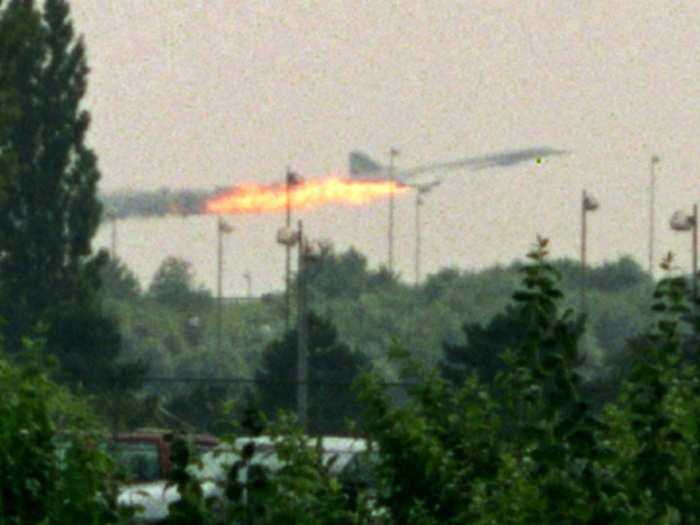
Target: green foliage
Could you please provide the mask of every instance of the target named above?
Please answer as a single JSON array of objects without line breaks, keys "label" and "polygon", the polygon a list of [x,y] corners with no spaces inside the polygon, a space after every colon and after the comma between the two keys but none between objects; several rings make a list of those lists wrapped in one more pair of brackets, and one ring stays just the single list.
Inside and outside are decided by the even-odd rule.
[{"label": "green foliage", "polygon": [[[478,366],[463,369],[454,383],[427,369],[414,352],[395,342],[388,353],[404,362],[394,365],[408,388],[400,404],[381,371],[366,373],[357,386],[364,411],[363,428],[374,444],[376,467],[369,486],[353,493],[331,474],[307,439],[288,419],[282,418],[273,435],[280,438],[276,453],[280,461],[276,468],[254,467],[255,448],[240,451],[241,460],[230,468],[223,501],[206,500],[199,484],[183,467],[175,480],[185,497],[172,507],[171,523],[220,523],[225,509],[227,521],[262,524],[280,523],[483,524],[691,524],[699,522],[700,384],[695,367],[700,318],[698,305],[689,302],[685,279],[670,275],[659,282],[654,295],[654,325],[639,337],[627,344],[630,361],[620,379],[625,385],[611,395],[602,411],[589,402],[591,383],[585,383],[582,366],[586,333],[562,292],[559,266],[547,261],[548,241],[539,239],[526,264],[518,266],[522,285],[513,294],[514,305],[488,325],[468,325],[467,345],[486,348],[488,342],[503,362],[479,379]],[[295,397],[292,385],[295,376],[294,333],[271,344],[262,370],[277,377],[278,395],[293,410]],[[340,344],[334,327],[314,317],[310,336],[322,347],[334,348]],[[332,393],[311,393],[330,407],[339,395]],[[340,358],[332,358],[327,366],[340,365]],[[433,297],[451,293],[448,286]],[[185,466],[187,456],[184,452],[178,461]]]},{"label": "green foliage", "polygon": [[282,420],[273,435],[276,440],[274,450],[281,467],[277,469],[267,468],[257,475],[254,483],[248,483],[248,499],[253,508],[246,510],[245,514],[251,524],[278,524],[287,523],[317,525],[350,525],[367,523],[367,509],[360,506],[354,506],[338,480],[330,472],[330,465],[324,461],[319,445],[311,447],[307,438],[290,420]]},{"label": "green foliage", "polygon": [[309,285],[318,293],[327,298],[351,300],[357,299],[370,285],[367,278],[367,258],[353,248],[342,254],[336,255],[329,251],[321,258],[309,261],[308,266]]},{"label": "green foliage", "polygon": [[[311,313],[308,320],[309,336],[308,342],[309,354],[309,430],[315,434],[337,434],[347,432],[347,419],[357,420],[360,412],[360,407],[351,387],[353,382],[358,375],[369,368],[370,363],[367,357],[339,341],[337,331],[331,322]],[[296,392],[297,338],[296,331],[290,331],[284,339],[273,341],[265,351],[260,368],[255,377],[260,408],[270,416],[274,416],[278,411],[294,411],[296,406]]]},{"label": "green foliage", "polygon": [[202,289],[197,289],[194,284],[194,276],[190,265],[187,261],[173,257],[169,257],[164,260],[153,278],[148,290],[148,296],[157,302],[182,313],[196,311],[211,302],[210,294]]},{"label": "green foliage", "polygon": [[9,1],[0,11],[0,116],[0,250],[0,314],[5,321],[0,328],[8,351],[21,351],[25,336],[45,338],[46,350],[60,359],[65,375],[90,387],[101,384],[119,352],[121,342],[116,326],[103,314],[98,296],[100,268],[105,260],[104,254],[92,255],[91,241],[99,224],[101,209],[96,197],[96,186],[99,176],[96,155],[84,144],[90,117],[80,104],[85,93],[88,70],[83,41],[74,35],[68,3],[64,0],[45,0],[41,9],[32,2]]},{"label": "green foliage", "polygon": [[377,506],[386,510],[391,518],[390,523],[464,523],[473,497],[473,486],[490,479],[496,474],[499,461],[497,442],[499,419],[489,394],[480,387],[476,379],[469,379],[457,390],[436,374],[412,390],[411,399],[405,407],[393,407],[379,378],[367,376],[362,386],[363,398],[367,412],[366,418],[369,432],[376,440],[379,451]]},{"label": "green foliage", "polygon": [[[96,434],[90,434],[90,418],[86,417],[87,411],[62,388],[50,382],[36,365],[19,368],[12,367],[5,360],[0,360],[0,498],[0,523],[9,524],[39,523],[46,524],[83,523],[104,524],[121,522],[120,514],[117,510],[114,488],[111,484],[112,464],[96,445]],[[57,422],[64,428],[57,432]]]},{"label": "green foliage", "polygon": [[206,497],[196,474],[188,466],[192,456],[185,442],[176,440],[172,448],[171,459],[174,467],[169,482],[176,486],[181,497],[169,506],[169,515],[163,523],[167,525],[241,523],[249,525],[301,524],[318,525],[354,525],[380,523],[364,493],[351,495],[346,484],[331,472],[335,458],[324,457],[319,440],[313,445],[291,419],[283,417],[269,435],[271,446],[258,448],[253,440],[238,447],[232,443],[227,447],[237,455],[238,460],[229,465],[224,479],[220,483],[222,498]]},{"label": "green foliage", "polygon": [[[340,340],[367,355],[387,381],[397,380],[397,366],[386,357],[386,350],[396,339],[422,364],[429,367],[437,364],[447,348],[477,350],[466,361],[461,357],[454,362],[460,369],[473,358],[483,364],[484,378],[489,379],[504,366],[500,354],[515,338],[508,323],[516,308],[505,309],[517,285],[520,263],[505,267],[494,267],[477,273],[446,269],[428,277],[424,284],[414,288],[367,267],[365,258],[354,250],[337,254],[327,250],[322,261],[312,261],[308,269],[309,301],[312,309],[333,320]],[[180,261],[187,271],[179,273],[173,301],[159,302],[150,294],[134,295],[134,284],[127,269],[118,262],[110,261],[103,272],[105,305],[112,316],[119,320],[122,343],[122,360],[147,359],[150,375],[191,378],[218,377],[251,378],[260,366],[265,349],[272,341],[284,337],[284,302],[282,296],[272,294],[260,300],[223,304],[221,352],[217,344],[217,312],[210,299],[200,301],[192,273],[186,262]],[[593,289],[589,294],[589,315],[581,341],[582,357],[581,372],[585,379],[584,395],[599,406],[619,390],[629,360],[625,352],[627,341],[642,334],[651,320],[650,303],[651,288],[647,280],[626,279],[626,285],[609,286],[611,290]],[[182,411],[185,420],[198,411],[195,401],[203,392],[194,392],[193,383],[154,383],[146,386],[146,397],[157,394],[161,405]],[[571,261],[556,261],[551,264],[562,273],[562,307],[579,307],[578,276],[581,265]],[[629,275],[624,270],[628,264],[623,260],[605,266],[606,270],[622,276]],[[229,394],[235,396],[242,390],[232,387]],[[498,351],[486,352],[489,345]]]},{"label": "green foliage", "polygon": [[0,13],[1,24],[8,26],[15,39],[3,40],[8,48],[0,52],[0,70],[9,71],[0,90],[9,94],[17,110],[10,122],[0,153],[0,157],[11,156],[15,168],[10,179],[3,180],[9,196],[0,216],[2,258],[0,269],[5,300],[2,305],[7,322],[5,331],[8,343],[17,347],[23,335],[31,333],[49,309],[63,302],[90,297],[97,287],[95,271],[99,261],[91,257],[90,241],[99,224],[100,208],[94,192],[99,175],[94,154],[83,144],[90,118],[80,105],[86,86],[87,68],[83,43],[74,37],[67,4],[61,0],[47,0],[41,12],[30,3],[12,2]]},{"label": "green foliage", "polygon": [[114,363],[121,345],[121,338],[115,321],[102,314],[97,307],[77,303],[72,303],[52,311],[51,318],[52,322],[46,330],[46,337],[56,349],[54,353],[61,363],[64,373],[72,383],[81,385],[92,391],[108,388],[111,384],[115,368]]},{"label": "green foliage", "polygon": [[465,323],[463,328],[466,344],[460,345],[447,342],[443,343],[445,357],[439,364],[442,375],[456,384],[461,384],[469,374],[477,372],[481,380],[490,383],[494,380],[498,372],[502,371],[505,367],[502,354],[508,349],[512,349],[525,335],[527,328],[526,320],[519,311],[509,307],[504,313],[497,314],[486,327],[476,323]]},{"label": "green foliage", "polygon": [[[627,423],[632,429],[627,460],[632,468],[628,468],[628,483],[639,491],[635,496],[646,494],[654,495],[649,508],[654,520],[661,520],[671,512],[680,514],[687,523],[693,523],[700,518],[700,509],[692,487],[697,477],[695,455],[697,447],[694,432],[690,431],[688,424],[693,420],[697,421],[697,390],[694,368],[682,361],[682,323],[691,312],[686,300],[686,283],[683,277],[666,277],[660,281],[654,294],[655,300],[652,310],[659,315],[652,332],[648,336],[649,344],[639,348],[644,354],[634,365],[629,382],[621,395],[620,406],[627,414]],[[670,255],[662,265],[670,271],[671,260]]]},{"label": "green foliage", "polygon": [[122,301],[135,301],[140,297],[141,289],[139,281],[130,269],[119,258],[109,258],[101,269],[101,290],[104,296],[113,300]]},{"label": "green foliage", "polygon": [[659,283],[653,309],[661,315],[646,340],[645,356],[635,362],[623,395],[598,416],[581,396],[581,328],[570,310],[561,313],[558,304],[564,298],[557,286],[559,272],[546,261],[547,241],[541,240],[529,256],[532,263],[522,266],[524,288],[513,293],[526,328],[515,339],[506,342],[510,349],[504,353],[506,367],[496,376],[494,395],[473,376],[468,375],[458,390],[436,375],[415,387],[406,406],[393,407],[379,378],[366,378],[363,389],[368,425],[381,450],[378,493],[391,523],[561,524],[697,523],[697,507],[698,396],[700,390],[692,364],[681,365],[685,320],[697,323],[685,301],[684,279],[666,278]]},{"label": "green foliage", "polygon": [[209,516],[211,511],[212,505],[210,501],[205,500],[201,484],[189,473],[188,468],[193,459],[193,453],[190,444],[179,436],[170,436],[172,470],[169,476],[169,484],[178,488],[179,499],[169,505],[169,513],[162,525],[203,525],[214,522],[213,518]]},{"label": "green foliage", "polygon": [[[168,412],[175,415],[181,422],[185,422],[189,429],[193,428],[208,433],[217,434],[226,429],[226,422],[223,420],[227,401],[238,397],[238,388],[227,384],[202,382],[193,385],[189,388],[173,395],[165,404]],[[181,426],[175,421],[168,421],[168,426]]]}]

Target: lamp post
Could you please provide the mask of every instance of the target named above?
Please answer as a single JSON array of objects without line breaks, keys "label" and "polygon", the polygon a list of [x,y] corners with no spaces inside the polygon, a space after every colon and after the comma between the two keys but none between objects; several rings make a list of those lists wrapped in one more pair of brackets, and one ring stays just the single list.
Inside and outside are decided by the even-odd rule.
[{"label": "lamp post", "polygon": [[223,271],[223,236],[234,231],[233,227],[222,220],[222,219],[219,215],[217,218],[217,355],[221,356],[222,344],[222,293]]},{"label": "lamp post", "polygon": [[246,280],[247,290],[247,295],[248,299],[252,298],[252,275],[250,271],[246,271],[243,275],[244,279]]},{"label": "lamp post", "polygon": [[421,272],[421,232],[420,209],[424,203],[423,196],[428,194],[435,187],[440,184],[441,180],[436,180],[432,182],[424,184],[414,184],[413,186],[416,190],[415,213],[415,286],[419,284]]},{"label": "lamp post", "polygon": [[[286,212],[286,218],[285,225],[287,229],[291,228],[291,189],[296,186],[301,184],[303,180],[300,176],[292,171],[288,168],[286,169],[285,184],[285,192],[286,198],[285,202]],[[290,290],[291,268],[291,246],[287,244],[286,249],[285,272],[285,330],[289,332],[290,322]]]},{"label": "lamp post", "polygon": [[649,272],[653,281],[654,275],[654,234],[655,212],[655,166],[660,162],[660,158],[654,154],[650,160],[650,197],[649,220],[649,239],[648,258]]},{"label": "lamp post", "polygon": [[692,214],[687,214],[681,211],[676,211],[672,216],[670,222],[671,229],[675,231],[692,231],[691,245],[692,260],[691,264],[692,280],[692,288],[693,300],[697,299],[698,259],[698,207],[694,204]]},{"label": "lamp post", "polygon": [[297,300],[297,351],[298,355],[297,364],[297,401],[298,419],[302,429],[307,429],[308,408],[308,322],[306,304],[306,287],[305,256],[306,244],[303,233],[303,224],[301,220],[298,223],[298,251]]},{"label": "lamp post", "polygon": [[423,203],[422,192],[418,191],[416,192],[415,215],[416,222],[415,227],[415,237],[416,235],[415,244],[415,285],[418,286],[420,279],[420,266],[421,244],[420,215],[420,209]]},{"label": "lamp post", "polygon": [[[394,189],[392,185],[389,197],[388,231],[388,258],[387,265],[390,272],[393,272],[394,262],[394,250],[393,252],[394,238]],[[399,150],[392,147],[390,150],[390,160],[388,170],[388,175],[391,182],[395,182],[395,159],[399,154]]]},{"label": "lamp post", "polygon": [[581,286],[581,309],[582,313],[586,314],[586,293],[587,281],[586,265],[587,223],[587,214],[598,209],[599,205],[598,201],[584,190],[582,193],[581,208]]},{"label": "lamp post", "polygon": [[306,262],[320,255],[322,246],[316,242],[311,243],[304,237],[302,221],[298,221],[298,227],[296,231],[286,227],[281,228],[277,234],[277,242],[290,248],[296,245],[298,249],[297,294],[297,364],[296,368],[297,398],[297,417],[300,425],[303,429],[307,429],[308,417],[308,322],[307,299],[306,270]]}]

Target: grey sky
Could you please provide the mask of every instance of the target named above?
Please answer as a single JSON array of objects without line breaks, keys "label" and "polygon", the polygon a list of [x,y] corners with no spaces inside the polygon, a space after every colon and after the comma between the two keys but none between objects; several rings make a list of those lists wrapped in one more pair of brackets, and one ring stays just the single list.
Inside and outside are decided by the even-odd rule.
[{"label": "grey sky", "polygon": [[[681,265],[687,266],[690,240],[668,230],[668,218],[676,208],[688,208],[699,199],[700,115],[700,12],[693,1],[505,1],[341,2],[257,2],[173,0],[75,0],[72,6],[79,32],[85,34],[92,71],[88,104],[94,118],[90,139],[100,157],[103,190],[200,187],[281,180],[288,164],[304,176],[346,172],[348,152],[360,148],[385,164],[392,145],[402,150],[396,164],[402,167],[488,154],[495,151],[544,145],[569,150],[572,154],[506,168],[453,174],[427,198],[424,210],[426,271],[449,265],[473,268],[521,257],[538,233],[552,237],[554,256],[578,256],[580,196],[584,187],[601,201],[601,209],[590,217],[589,259],[594,263],[629,253],[646,266],[648,219],[649,158],[654,152],[663,158],[657,169],[657,254],[673,249]],[[213,218],[126,222],[120,226],[119,254],[146,280],[165,255],[189,257],[203,283],[213,286]],[[230,218],[240,231],[227,240],[228,294],[244,290],[242,273],[250,268],[257,291],[281,286],[282,252],[274,243],[274,233],[283,216]],[[376,265],[385,260],[386,204],[379,203],[361,209],[329,208],[302,213],[307,229],[316,236],[333,237],[340,249],[355,244]],[[413,196],[399,202],[398,268],[410,281],[413,267]],[[107,245],[107,232],[101,232],[97,245]]]}]

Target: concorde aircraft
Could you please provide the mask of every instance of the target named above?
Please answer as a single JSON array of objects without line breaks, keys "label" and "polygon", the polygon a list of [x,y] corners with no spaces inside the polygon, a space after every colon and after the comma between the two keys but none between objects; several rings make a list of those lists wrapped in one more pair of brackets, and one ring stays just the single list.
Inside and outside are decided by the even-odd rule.
[{"label": "concorde aircraft", "polygon": [[[470,170],[474,171],[492,168],[507,167],[530,160],[538,160],[544,157],[563,155],[569,152],[565,150],[560,150],[548,147],[534,147],[525,149],[502,151],[494,154],[464,158],[453,161],[433,163],[406,169],[394,169],[393,179],[399,182],[404,182],[413,177],[429,173],[454,171],[459,170]],[[356,180],[381,180],[392,179],[389,166],[382,165],[361,151],[352,151],[349,157],[350,177]]]},{"label": "concorde aircraft", "polygon": [[[186,216],[204,213],[206,201],[227,188],[220,187],[212,190],[196,189],[174,190],[163,189],[152,191],[124,191],[100,196],[105,209],[109,214],[105,218],[116,218],[176,215]],[[420,189],[414,181],[426,184],[418,179],[410,180],[414,177],[432,173],[440,175],[450,171],[463,170],[480,170],[489,168],[506,167],[530,160],[549,156],[562,155],[568,152],[547,147],[532,148],[500,152],[490,155],[471,157],[453,161],[433,163],[407,169],[397,169],[394,173],[394,180]],[[354,151],[350,153],[350,178],[361,181],[386,180],[391,178],[388,166],[383,166],[362,152]]]}]

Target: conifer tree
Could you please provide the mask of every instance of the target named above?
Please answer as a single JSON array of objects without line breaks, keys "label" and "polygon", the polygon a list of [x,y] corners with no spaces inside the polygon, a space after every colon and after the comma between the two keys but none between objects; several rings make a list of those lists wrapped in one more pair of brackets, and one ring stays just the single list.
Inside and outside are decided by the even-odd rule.
[{"label": "conifer tree", "polygon": [[83,354],[82,364],[110,361],[118,350],[118,337],[102,337],[113,344],[87,349],[88,342],[72,329],[61,330],[62,322],[68,327],[81,326],[80,316],[102,316],[96,293],[99,286],[99,268],[105,256],[92,254],[91,241],[99,225],[101,210],[96,191],[99,174],[96,155],[85,143],[90,117],[81,103],[86,91],[88,69],[83,41],[74,32],[68,3],[64,0],[46,0],[40,8],[31,0],[11,0],[0,4],[0,96],[11,108],[0,117],[0,156],[0,184],[3,201],[0,211],[0,314],[5,320],[2,331],[9,350],[19,350],[23,336],[46,336],[48,349],[60,356]]}]

